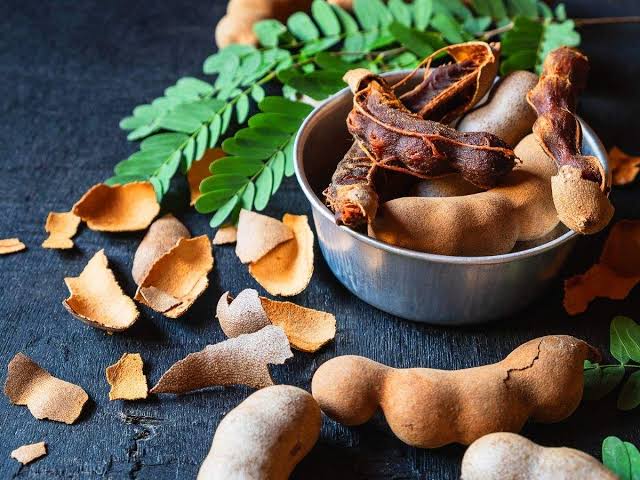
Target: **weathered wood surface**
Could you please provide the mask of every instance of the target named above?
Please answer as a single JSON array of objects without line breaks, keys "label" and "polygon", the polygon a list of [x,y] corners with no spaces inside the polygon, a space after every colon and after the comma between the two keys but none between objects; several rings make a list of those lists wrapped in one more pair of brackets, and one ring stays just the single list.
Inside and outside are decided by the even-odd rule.
[{"label": "weathered wood surface", "polygon": [[[64,211],[92,184],[109,176],[113,165],[134,151],[117,124],[135,105],[150,100],[181,75],[199,75],[203,59],[213,51],[213,26],[222,14],[225,2],[192,0],[156,2],[134,0],[49,2],[13,0],[1,2],[0,94],[0,238],[18,236],[30,247],[26,252],[0,258],[0,364],[5,378],[7,361],[18,351],[25,352],[58,377],[83,385],[92,399],[76,426],[35,420],[25,407],[12,406],[4,395],[0,396],[0,478],[152,478],[156,480],[193,478],[209,447],[211,437],[221,417],[250,393],[248,388],[216,389],[179,397],[159,396],[144,402],[109,402],[104,370],[125,352],[141,352],[150,382],[155,382],[167,367],[185,355],[224,338],[214,318],[214,305],[221,292],[257,286],[229,248],[216,248],[212,286],[185,317],[173,322],[147,310],[131,331],[111,336],[80,323],[69,315],[60,303],[68,295],[62,277],[78,274],[94,252],[103,247],[128,294],[135,292],[129,272],[134,251],[143,234],[106,235],[83,229],[76,240],[77,248],[67,254],[40,248],[45,218],[50,210]],[[522,341],[549,333],[573,333],[606,350],[610,317],[618,313],[639,317],[637,289],[626,302],[596,301],[588,314],[569,319],[561,309],[561,283],[558,279],[546,295],[521,314],[485,327],[444,329],[404,322],[367,306],[339,286],[316,251],[316,272],[311,286],[294,300],[301,304],[335,312],[339,328],[336,341],[316,355],[296,353],[294,360],[272,370],[277,382],[307,387],[317,366],[336,354],[359,353],[394,366],[469,367],[499,360]],[[348,429],[326,419],[320,442],[296,471],[295,478],[457,479],[463,448],[456,446],[430,451],[411,449],[395,439],[380,418],[364,427]],[[601,136],[607,148],[615,144],[639,154],[638,118],[640,103],[638,45],[640,26],[583,28],[584,46],[594,69],[580,112]],[[599,403],[582,405],[574,416],[559,425],[529,425],[524,432],[531,439],[549,445],[568,445],[598,456],[601,440],[611,433],[640,444],[639,412],[618,413],[612,397]],[[573,17],[638,14],[638,1],[571,0],[567,9]],[[210,233],[206,218],[186,209],[186,184],[177,182],[168,205],[195,234]],[[266,213],[279,217],[283,212],[308,213],[308,208],[293,179],[287,180]],[[562,276],[583,271],[596,258],[604,235],[581,240]],[[9,452],[20,445],[44,440],[48,443],[50,455],[24,468],[9,457]],[[639,217],[637,185],[613,192],[618,218]]]}]

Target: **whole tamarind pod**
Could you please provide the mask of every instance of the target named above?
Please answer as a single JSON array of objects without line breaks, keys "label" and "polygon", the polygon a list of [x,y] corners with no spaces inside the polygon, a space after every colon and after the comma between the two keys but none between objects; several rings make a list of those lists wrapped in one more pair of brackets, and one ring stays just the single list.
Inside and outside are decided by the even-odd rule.
[{"label": "whole tamarind pod", "polygon": [[505,432],[500,432],[486,435],[472,443],[466,451],[462,461],[461,480],[501,480],[505,479],[516,480],[615,480],[619,478],[593,457],[581,451],[564,447],[557,448],[543,447],[517,434]]},{"label": "whole tamarind pod", "polygon": [[359,89],[354,92],[354,107],[347,119],[348,129],[362,149],[379,167],[401,172],[421,178],[431,178],[457,172],[466,180],[483,189],[493,188],[514,167],[516,158],[513,150],[495,135],[482,132],[459,132],[441,123],[423,119],[409,111],[398,99],[384,80],[378,77],[371,77],[359,83]]},{"label": "whole tamarind pod", "polygon": [[486,434],[500,431],[519,432],[528,419],[544,423],[559,422],[572,414],[580,402],[583,394],[583,364],[585,360],[599,361],[599,352],[584,341],[570,336],[552,335],[529,341],[517,348],[503,360],[495,364],[455,371],[448,371],[425,368],[395,369],[360,356],[344,356],[333,358],[322,365],[315,373],[312,380],[312,394],[327,415],[345,425],[357,425],[367,422],[380,407],[390,427],[399,439],[410,445],[423,448],[434,448],[453,443],[469,444]]},{"label": "whole tamarind pod", "polygon": [[561,222],[574,231],[584,234],[591,234],[600,231],[609,223],[614,210],[607,196],[606,177],[604,169],[596,157],[581,154],[582,131],[575,113],[578,95],[585,87],[589,65],[587,57],[577,50],[569,47],[561,47],[549,53],[543,64],[543,70],[537,85],[529,93],[527,98],[531,106],[536,110],[538,117],[532,128],[534,132],[547,154],[555,160],[558,168],[558,174],[551,179],[554,202]]},{"label": "whole tamarind pod", "polygon": [[319,436],[321,424],[321,414],[318,405],[310,394],[299,388],[286,385],[276,385],[259,390],[252,394],[224,417],[216,429],[210,451],[201,466],[198,475],[198,480],[286,480],[295,467],[314,446]]},{"label": "whole tamarind pod", "polygon": [[[489,91],[497,71],[499,50],[499,44],[491,44],[475,41],[445,47],[435,52],[420,63],[424,68],[424,79],[414,88],[401,97],[411,111],[435,121],[447,120],[449,113],[455,116],[460,115],[471,109]],[[335,214],[337,222],[353,227],[371,222],[375,217],[378,205],[380,188],[377,164],[358,147],[351,148],[337,166],[330,185],[324,192],[327,204]],[[353,91],[357,91],[361,82],[372,77],[372,73],[365,70],[357,69],[346,74],[345,79]],[[454,62],[430,68],[432,59],[446,52],[453,58]],[[418,68],[399,82],[394,87],[399,87],[412,79]]]}]

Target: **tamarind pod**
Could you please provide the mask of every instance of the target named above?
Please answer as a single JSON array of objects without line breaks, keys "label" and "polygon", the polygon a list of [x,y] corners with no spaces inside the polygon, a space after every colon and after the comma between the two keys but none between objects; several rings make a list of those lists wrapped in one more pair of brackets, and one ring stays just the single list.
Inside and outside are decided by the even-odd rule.
[{"label": "tamarind pod", "polygon": [[452,371],[423,368],[395,369],[360,356],[342,356],[331,359],[318,368],[312,379],[312,394],[326,415],[346,425],[357,425],[367,422],[380,407],[394,435],[405,443],[422,448],[434,448],[453,443],[469,444],[486,434],[500,431],[519,432],[528,420],[545,423],[559,422],[572,414],[580,402],[583,394],[583,364],[585,360],[597,361],[601,358],[598,351],[582,340],[570,336],[550,335],[529,341],[515,349],[502,361],[492,365]]},{"label": "tamarind pod", "polygon": [[554,448],[541,446],[517,434],[505,432],[500,432],[486,435],[477,440],[466,450],[462,462],[461,480],[501,480],[505,479],[518,480],[616,480],[618,477],[593,457],[581,451],[564,447]]},{"label": "tamarind pod", "polygon": [[[499,45],[474,41],[443,48],[426,58],[420,65],[424,67],[424,77],[421,83],[403,96],[409,109],[423,116],[428,115],[429,119],[440,121],[451,113],[454,117],[463,114],[474,106],[489,90],[497,73]],[[324,192],[327,205],[335,214],[337,223],[355,227],[364,223],[370,223],[375,217],[379,203],[378,186],[375,180],[378,167],[359,147],[354,151],[352,147],[337,166],[330,185]],[[376,76],[364,68],[348,71],[344,78],[354,92],[360,90],[360,83]],[[446,51],[456,62],[432,68],[430,66],[432,59]],[[393,86],[398,88],[413,77],[420,67]]]},{"label": "tamarind pod", "polygon": [[199,480],[286,480],[295,467],[314,446],[319,436],[322,418],[319,407],[311,395],[306,391],[296,387],[287,385],[276,385],[259,390],[248,397],[222,419],[215,432],[210,451],[201,466],[197,478]]},{"label": "tamarind pod", "polygon": [[407,110],[382,79],[376,77],[360,83],[360,90],[354,93],[354,107],[347,119],[348,128],[363,150],[380,167],[405,173],[421,178],[432,178],[455,172],[460,173],[464,179],[481,188],[492,188],[514,167],[516,157],[511,148],[497,136],[482,132],[461,132],[440,123],[423,119]]},{"label": "tamarind pod", "polygon": [[534,133],[548,155],[554,159],[558,168],[558,174],[551,179],[554,202],[560,219],[566,226],[577,232],[584,234],[596,233],[604,228],[609,222],[613,214],[613,208],[607,196],[606,175],[602,166],[596,157],[581,154],[582,133],[580,125],[575,113],[578,95],[585,87],[589,65],[587,57],[577,50],[569,47],[561,47],[549,53],[543,64],[543,70],[537,85],[528,93],[527,100],[539,116],[533,126]]},{"label": "tamarind pod", "polygon": [[[470,110],[490,89],[497,73],[500,48],[500,43],[487,44],[486,42],[473,41],[444,47],[430,55],[422,61],[418,68],[424,68],[424,74],[422,82],[412,89],[399,97],[402,103],[411,111],[423,118],[444,123],[448,123]],[[433,59],[440,57],[444,52],[453,58],[455,62],[435,68],[430,68]],[[394,85],[394,89],[408,80],[412,74]]]}]

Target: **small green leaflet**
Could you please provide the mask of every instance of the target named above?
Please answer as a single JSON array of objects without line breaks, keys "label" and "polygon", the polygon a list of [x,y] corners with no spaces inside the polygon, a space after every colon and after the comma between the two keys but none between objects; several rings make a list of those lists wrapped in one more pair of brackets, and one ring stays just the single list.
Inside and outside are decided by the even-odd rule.
[{"label": "small green leaflet", "polygon": [[584,369],[584,399],[591,401],[599,400],[615,389],[621,382],[625,374],[625,370],[623,366],[619,365],[601,367],[599,364],[586,361]]},{"label": "small green leaflet", "polygon": [[622,364],[626,363],[630,360],[640,363],[640,326],[631,319],[623,316],[617,316],[612,320],[610,328],[610,347],[612,355]]},{"label": "small green leaflet", "polygon": [[602,446],[602,458],[603,464],[618,476],[622,480],[640,480],[640,453],[634,445],[628,442],[624,442],[616,436],[611,436],[604,439]]},{"label": "small green leaflet", "polygon": [[310,105],[285,99],[281,97],[267,96],[258,105],[260,112],[249,119],[249,128],[240,129],[233,137],[226,139],[221,145],[227,155],[213,163],[210,168],[212,175],[201,182],[200,187],[201,195],[194,206],[201,213],[214,213],[210,223],[213,228],[229,221],[234,221],[240,208],[264,209],[272,196],[277,190],[282,180],[283,175],[292,175],[294,170],[286,168],[293,155],[292,147],[294,138],[299,127],[311,110]]}]

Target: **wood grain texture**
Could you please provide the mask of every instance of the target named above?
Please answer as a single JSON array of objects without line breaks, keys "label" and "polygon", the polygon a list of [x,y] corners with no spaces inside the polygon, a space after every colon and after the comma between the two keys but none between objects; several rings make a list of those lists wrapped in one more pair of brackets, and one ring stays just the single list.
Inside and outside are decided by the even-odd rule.
[{"label": "wood grain texture", "polygon": [[[27,244],[29,250],[0,259],[0,366],[4,380],[7,362],[19,350],[27,354],[56,376],[84,387],[92,399],[78,423],[70,426],[34,419],[26,408],[11,405],[5,396],[0,397],[0,478],[98,479],[149,478],[156,480],[194,478],[220,419],[251,392],[245,387],[221,388],[178,397],[163,396],[137,402],[109,402],[104,370],[125,352],[141,352],[151,385],[175,360],[225,338],[213,315],[217,299],[227,290],[235,294],[248,287],[262,291],[234,255],[233,246],[215,247],[216,267],[210,276],[211,286],[184,317],[172,321],[141,306],[141,319],[127,332],[110,336],[71,317],[60,303],[68,295],[62,278],[77,275],[95,252],[103,247],[119,282],[130,296],[136,291],[130,273],[134,252],[144,233],[104,234],[82,228],[71,252],[40,249],[48,211],[66,211],[90,185],[110,176],[113,165],[134,151],[117,124],[136,105],[154,98],[181,75],[199,75],[203,59],[213,51],[213,26],[224,10],[225,2],[192,0],[153,2],[134,0],[49,2],[12,0],[0,2],[0,23],[4,41],[0,53],[0,113],[0,238],[17,236]],[[485,327],[446,329],[403,322],[363,304],[337,283],[316,249],[316,271],[309,289],[291,300],[309,307],[333,311],[338,323],[337,339],[315,355],[297,352],[287,364],[273,368],[274,381],[308,388],[315,367],[337,354],[360,354],[397,367],[426,366],[451,369],[495,362],[525,340],[551,333],[572,334],[606,350],[610,317],[622,313],[640,319],[640,300],[636,289],[625,302],[596,300],[587,314],[569,319],[562,310],[560,281],[524,313]],[[320,442],[296,470],[295,479],[457,479],[463,447],[454,446],[428,451],[412,449],[396,440],[379,417],[363,427],[347,428],[325,419]],[[615,144],[632,153],[638,153],[639,65],[636,52],[640,26],[583,28],[584,48],[592,62],[592,76],[580,112],[601,136],[607,148]],[[614,396],[596,404],[583,405],[568,421],[554,425],[529,425],[523,434],[543,445],[567,445],[599,457],[601,439],[612,434],[640,444],[639,410],[628,413],[616,412]],[[187,208],[189,196],[186,180],[175,181],[164,207],[186,223],[193,235],[212,234],[206,218]],[[640,14],[637,0],[573,0],[567,4],[571,16]],[[280,219],[283,213],[310,213],[294,179],[287,179],[266,213]],[[603,234],[581,240],[562,276],[582,272],[598,256]],[[618,218],[640,218],[637,184],[613,192]],[[42,440],[48,442],[49,455],[23,468],[8,455],[17,446]]]}]

